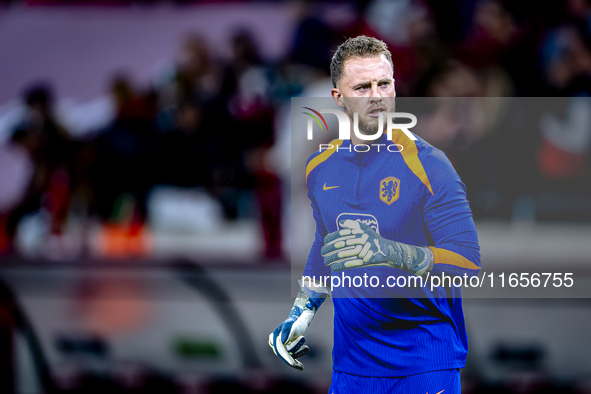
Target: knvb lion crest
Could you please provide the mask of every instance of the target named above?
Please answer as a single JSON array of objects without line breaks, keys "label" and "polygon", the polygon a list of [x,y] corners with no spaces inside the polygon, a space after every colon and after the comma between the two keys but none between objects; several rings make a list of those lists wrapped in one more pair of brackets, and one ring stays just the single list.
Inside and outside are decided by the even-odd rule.
[{"label": "knvb lion crest", "polygon": [[379,198],[384,202],[389,205],[395,202],[399,198],[400,184],[400,180],[394,177],[388,177],[383,179],[380,183]]}]

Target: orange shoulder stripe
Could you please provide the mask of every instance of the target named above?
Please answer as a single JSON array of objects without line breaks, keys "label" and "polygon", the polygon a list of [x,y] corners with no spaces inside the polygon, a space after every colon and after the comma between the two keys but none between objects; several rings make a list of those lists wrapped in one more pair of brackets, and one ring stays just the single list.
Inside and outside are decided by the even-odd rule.
[{"label": "orange shoulder stripe", "polygon": [[401,153],[405,162],[410,169],[421,181],[428,189],[432,195],[434,194],[427,175],[418,156],[418,150],[414,141],[409,138],[400,130],[393,130],[392,137],[392,141],[404,147]]},{"label": "orange shoulder stripe", "polygon": [[336,152],[337,147],[343,143],[343,140],[338,139],[338,140],[334,139],[329,144],[333,146],[333,147],[324,151],[314,158],[307,164],[306,169],[306,182],[307,184],[307,179],[312,170],[320,164],[328,159],[332,154]]},{"label": "orange shoulder stripe", "polygon": [[433,247],[429,247],[434,255],[434,264],[446,264],[456,266],[462,268],[478,270],[481,268],[461,255],[445,249]]}]

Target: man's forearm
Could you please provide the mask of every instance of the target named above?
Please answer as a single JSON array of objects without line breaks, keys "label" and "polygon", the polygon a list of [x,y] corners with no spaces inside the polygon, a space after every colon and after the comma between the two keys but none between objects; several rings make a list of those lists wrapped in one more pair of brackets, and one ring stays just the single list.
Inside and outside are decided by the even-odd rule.
[{"label": "man's forearm", "polygon": [[365,224],[350,220],[340,222],[343,229],[330,234],[325,237],[325,245],[321,251],[325,264],[330,267],[333,272],[353,268],[365,266],[388,266],[400,269],[414,275],[421,276],[432,270],[434,262],[433,254],[429,248],[405,244],[384,238],[375,232],[372,228]]}]

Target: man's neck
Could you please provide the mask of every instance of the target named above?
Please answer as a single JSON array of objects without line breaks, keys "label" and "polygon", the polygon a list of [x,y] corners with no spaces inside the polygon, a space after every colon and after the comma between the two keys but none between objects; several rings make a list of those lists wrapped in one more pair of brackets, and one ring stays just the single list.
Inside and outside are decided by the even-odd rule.
[{"label": "man's neck", "polygon": [[380,139],[381,135],[378,137],[374,139],[370,140],[363,140],[357,137],[355,133],[352,133],[351,136],[351,143],[354,145],[358,145],[362,144],[369,145],[375,142],[379,139]]}]

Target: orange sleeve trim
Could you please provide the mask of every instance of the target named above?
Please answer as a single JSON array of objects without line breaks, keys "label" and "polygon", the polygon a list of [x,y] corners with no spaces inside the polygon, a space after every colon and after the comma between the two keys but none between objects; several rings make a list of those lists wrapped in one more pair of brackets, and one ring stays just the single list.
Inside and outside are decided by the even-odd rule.
[{"label": "orange sleeve trim", "polygon": [[429,247],[434,255],[434,264],[444,264],[451,265],[462,268],[478,270],[481,268],[464,257],[458,254],[442,248]]},{"label": "orange sleeve trim", "polygon": [[[433,196],[434,194],[427,175],[418,156],[418,150],[414,141],[407,137],[402,131],[397,129],[398,130],[393,130],[392,137],[393,142],[403,147],[401,153],[405,162],[409,168],[421,181],[428,189]],[[403,137],[405,141],[402,141]]]},{"label": "orange sleeve trim", "polygon": [[337,148],[343,143],[343,140],[334,140],[330,142],[333,147],[324,151],[314,158],[307,164],[306,169],[306,184],[308,176],[314,168],[315,168],[320,164],[328,159],[332,154],[336,152]]}]

